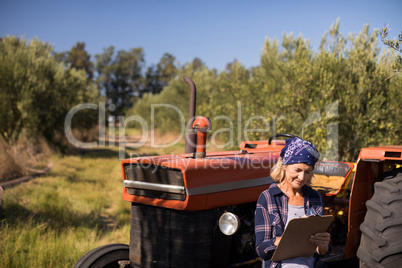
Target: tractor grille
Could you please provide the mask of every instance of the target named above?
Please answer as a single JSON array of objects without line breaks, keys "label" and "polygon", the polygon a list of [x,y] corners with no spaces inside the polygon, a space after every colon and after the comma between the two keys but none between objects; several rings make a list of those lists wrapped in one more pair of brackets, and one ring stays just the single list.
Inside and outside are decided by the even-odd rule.
[{"label": "tractor grille", "polygon": [[131,212],[130,247],[130,258],[131,266],[136,267],[184,267],[188,268],[195,267],[211,267],[212,259],[214,232],[217,219],[216,213],[212,211],[180,211],[132,203]]},{"label": "tractor grille", "polygon": [[186,196],[183,176],[181,170],[151,164],[147,165],[139,164],[141,165],[132,165],[134,164],[125,166],[125,176],[124,187],[126,187],[128,193],[132,195],[143,196],[154,198],[173,200],[185,200]]}]

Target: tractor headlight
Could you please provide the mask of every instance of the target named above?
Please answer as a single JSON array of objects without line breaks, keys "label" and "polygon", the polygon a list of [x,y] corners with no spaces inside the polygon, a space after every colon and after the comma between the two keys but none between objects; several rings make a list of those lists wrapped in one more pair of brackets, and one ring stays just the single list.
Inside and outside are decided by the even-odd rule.
[{"label": "tractor headlight", "polygon": [[223,234],[228,235],[228,236],[232,235],[238,231],[240,227],[240,221],[238,217],[234,214],[230,212],[226,212],[222,214],[219,220],[219,227]]}]

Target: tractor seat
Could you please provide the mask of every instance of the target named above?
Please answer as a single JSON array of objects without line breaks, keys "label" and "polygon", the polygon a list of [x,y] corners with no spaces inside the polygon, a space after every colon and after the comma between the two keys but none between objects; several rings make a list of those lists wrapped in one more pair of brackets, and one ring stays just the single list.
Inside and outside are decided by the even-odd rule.
[{"label": "tractor seat", "polygon": [[314,175],[311,184],[312,188],[323,194],[327,196],[337,195],[345,185],[345,183],[349,177],[353,169],[353,164],[349,163],[332,161],[318,161],[315,166],[314,171]]}]

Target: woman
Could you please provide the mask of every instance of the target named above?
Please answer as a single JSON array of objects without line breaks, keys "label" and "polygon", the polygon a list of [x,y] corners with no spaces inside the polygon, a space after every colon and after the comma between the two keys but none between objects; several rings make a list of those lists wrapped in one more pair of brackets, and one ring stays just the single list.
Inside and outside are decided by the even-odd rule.
[{"label": "woman", "polygon": [[275,183],[272,183],[268,189],[262,192],[257,203],[255,218],[256,249],[263,262],[262,267],[318,267],[319,259],[319,255],[324,255],[329,249],[330,233],[317,233],[310,238],[311,242],[317,245],[315,256],[307,257],[302,257],[275,262],[270,260],[275,250],[278,245],[287,223],[292,219],[304,216],[307,212],[324,215],[323,202],[321,195],[310,187],[314,167],[320,155],[315,147],[312,143],[296,137],[286,140],[286,145],[281,151],[279,160],[272,170],[271,175]]}]

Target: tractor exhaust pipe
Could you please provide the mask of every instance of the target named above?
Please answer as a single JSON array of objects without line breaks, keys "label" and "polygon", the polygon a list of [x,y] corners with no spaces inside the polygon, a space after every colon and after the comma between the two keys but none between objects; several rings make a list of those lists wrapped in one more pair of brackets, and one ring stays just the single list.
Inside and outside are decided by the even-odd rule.
[{"label": "tractor exhaust pipe", "polygon": [[190,104],[189,117],[188,126],[189,124],[188,132],[185,136],[185,153],[195,153],[196,151],[196,133],[193,128],[193,123],[195,118],[196,98],[196,88],[195,84],[189,77],[185,76],[183,76],[184,81],[190,86],[191,93],[190,98]]},{"label": "tractor exhaust pipe", "polygon": [[211,123],[209,117],[197,116],[193,123],[193,129],[196,130],[197,134],[197,138],[196,152],[195,157],[198,158],[205,158],[206,154],[206,149],[207,131],[212,129],[211,128]]}]

